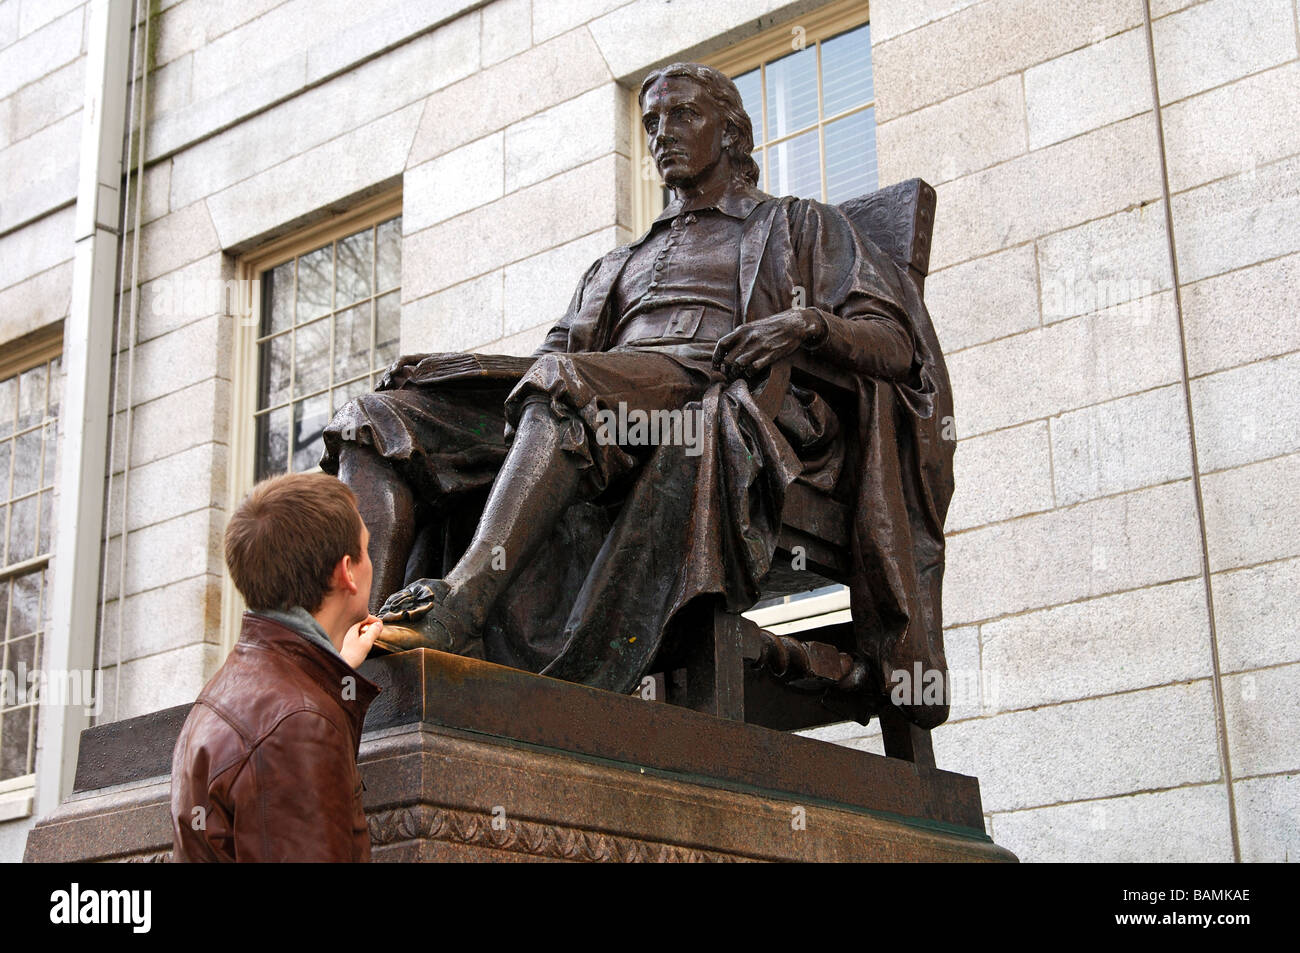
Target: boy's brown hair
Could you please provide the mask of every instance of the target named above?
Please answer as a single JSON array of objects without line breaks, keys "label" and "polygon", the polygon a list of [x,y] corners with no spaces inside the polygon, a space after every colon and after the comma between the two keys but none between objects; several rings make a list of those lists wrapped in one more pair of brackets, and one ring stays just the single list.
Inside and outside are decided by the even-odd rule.
[{"label": "boy's brown hair", "polygon": [[232,514],[225,533],[225,559],[234,582],[250,610],[285,610],[299,605],[311,612],[318,611],[329,591],[334,567],[345,554],[361,559],[362,522],[352,490],[335,477],[321,473],[275,476],[257,484]]}]

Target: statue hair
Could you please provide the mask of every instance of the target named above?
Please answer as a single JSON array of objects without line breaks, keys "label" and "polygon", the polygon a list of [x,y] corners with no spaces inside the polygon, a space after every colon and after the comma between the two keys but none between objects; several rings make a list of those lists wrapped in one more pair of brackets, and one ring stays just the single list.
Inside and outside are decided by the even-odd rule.
[{"label": "statue hair", "polygon": [[724,119],[736,132],[726,150],[740,176],[751,185],[757,185],[759,178],[759,168],[752,155],[754,145],[752,122],[744,108],[739,91],[730,78],[712,67],[690,63],[675,63],[653,71],[643,80],[638,97],[638,103],[643,106],[646,94],[652,85],[662,79],[673,77],[685,77],[697,83],[720,110]]}]

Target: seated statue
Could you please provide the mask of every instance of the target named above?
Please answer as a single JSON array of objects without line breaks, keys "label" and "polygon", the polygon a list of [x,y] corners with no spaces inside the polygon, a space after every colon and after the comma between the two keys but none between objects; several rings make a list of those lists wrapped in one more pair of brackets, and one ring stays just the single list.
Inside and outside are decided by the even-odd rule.
[{"label": "seated statue", "polygon": [[[627,694],[650,672],[671,670],[701,634],[702,608],[722,600],[736,612],[754,605],[773,560],[786,490],[796,479],[828,492],[854,467],[852,606],[871,691],[887,695],[891,670],[944,669],[939,610],[944,518],[951,489],[951,442],[941,439],[941,416],[949,412],[946,374],[917,290],[892,260],[859,234],[841,210],[815,201],[759,192],[751,126],[734,83],[710,67],[677,63],[648,75],[638,96],[650,151],[674,198],[643,237],[596,260],[583,277],[568,309],[531,359],[421,355],[399,358],[376,390],[342,407],[326,430],[323,468],[352,486],[371,534],[372,605],[386,622],[381,649],[427,647],[477,657]],[[857,432],[847,434],[827,402],[811,390],[792,385],[769,412],[754,399],[765,370],[798,352],[849,372],[858,384]],[[947,718],[947,703],[909,706],[911,720],[928,728]]]}]

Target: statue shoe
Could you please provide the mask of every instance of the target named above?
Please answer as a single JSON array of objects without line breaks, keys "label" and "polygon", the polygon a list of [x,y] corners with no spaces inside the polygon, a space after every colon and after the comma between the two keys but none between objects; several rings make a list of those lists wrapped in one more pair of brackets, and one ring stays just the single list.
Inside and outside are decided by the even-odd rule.
[{"label": "statue shoe", "polygon": [[378,613],[385,626],[374,647],[382,652],[394,653],[417,648],[427,648],[459,655],[482,658],[482,637],[467,620],[449,610],[441,604],[451,590],[443,580],[422,579],[391,595]]}]

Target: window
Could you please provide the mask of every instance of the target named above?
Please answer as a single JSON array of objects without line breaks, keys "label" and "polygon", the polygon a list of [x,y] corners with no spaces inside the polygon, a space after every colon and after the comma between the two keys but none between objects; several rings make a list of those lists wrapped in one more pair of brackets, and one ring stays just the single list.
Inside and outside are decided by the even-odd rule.
[{"label": "window", "polygon": [[[836,204],[878,188],[870,36],[866,5],[859,0],[832,4],[783,26],[777,27],[705,61],[734,79],[753,124],[755,147],[753,155],[761,170],[760,189],[775,195],[793,195]],[[643,231],[663,208],[666,198],[654,173],[642,177],[650,183],[637,198],[639,228]],[[634,148],[643,169],[652,169],[640,123],[634,123]]]},{"label": "window", "polygon": [[400,320],[401,217],[395,215],[300,253],[260,273],[261,309],[257,340],[258,384],[255,414],[255,479],[282,473],[310,471],[316,467],[322,451],[322,433],[335,411],[353,397],[372,390],[377,376],[397,357]]},{"label": "window", "polygon": [[[401,197],[388,194],[325,223],[280,240],[241,260],[237,273],[251,291],[237,327],[233,376],[231,462],[228,500],[232,509],[257,480],[287,472],[315,471],[323,449],[322,433],[335,411],[353,397],[372,390],[382,372],[397,358],[400,327]],[[227,575],[223,587],[223,637],[228,649],[236,640],[243,603]]]},{"label": "window", "polygon": [[38,343],[13,347],[14,354],[0,366],[0,672],[0,793],[31,786],[34,774],[38,699],[29,693],[29,675],[40,669],[49,580],[57,428],[62,382],[59,338],[46,333]]}]

